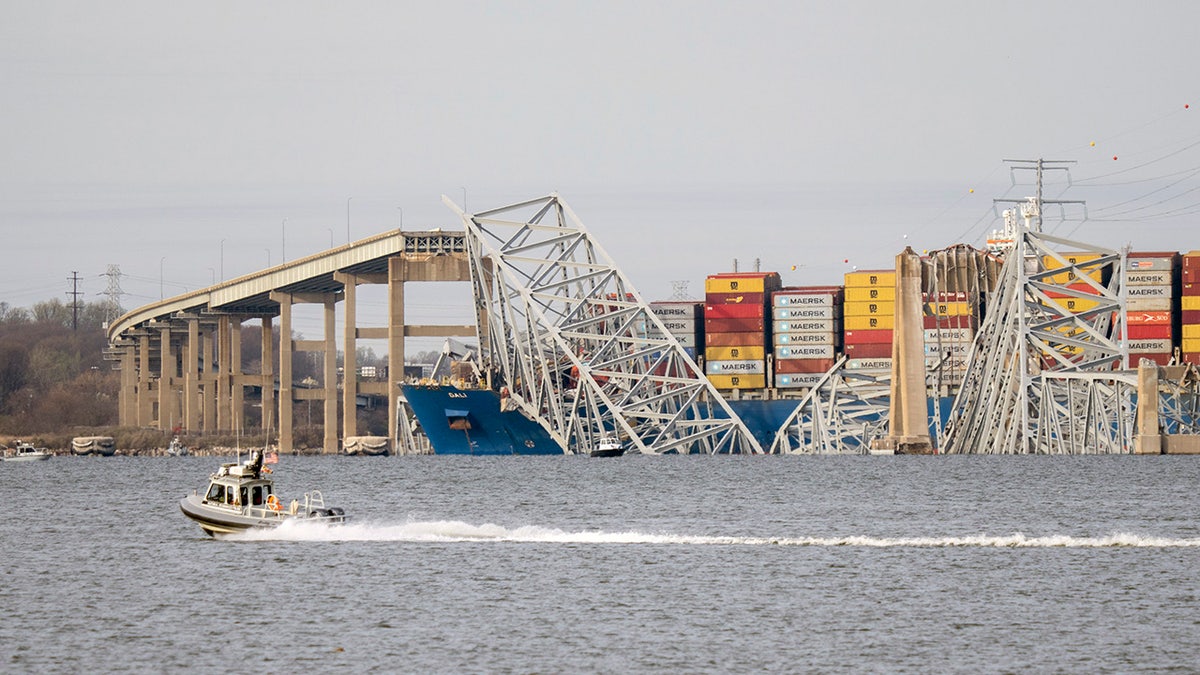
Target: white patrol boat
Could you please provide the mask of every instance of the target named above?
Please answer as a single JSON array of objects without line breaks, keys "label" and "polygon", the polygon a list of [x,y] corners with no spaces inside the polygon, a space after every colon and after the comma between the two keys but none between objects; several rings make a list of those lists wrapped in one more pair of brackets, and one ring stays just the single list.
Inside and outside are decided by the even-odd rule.
[{"label": "white patrol boat", "polygon": [[302,502],[294,499],[286,505],[275,493],[272,479],[263,474],[270,474],[270,469],[264,468],[262,451],[254,449],[249,460],[241,464],[225,463],[211,477],[207,491],[202,496],[197,491],[181,500],[180,507],[184,515],[193,520],[209,535],[234,533],[256,528],[272,528],[290,520],[296,520],[329,523],[344,523],[347,517],[342,508],[326,506],[321,492],[315,491],[304,494]]},{"label": "white patrol boat", "polygon": [[5,453],[2,459],[9,462],[48,460],[53,454],[44,448],[36,448],[32,444],[19,440],[15,442],[15,447],[11,454]]}]

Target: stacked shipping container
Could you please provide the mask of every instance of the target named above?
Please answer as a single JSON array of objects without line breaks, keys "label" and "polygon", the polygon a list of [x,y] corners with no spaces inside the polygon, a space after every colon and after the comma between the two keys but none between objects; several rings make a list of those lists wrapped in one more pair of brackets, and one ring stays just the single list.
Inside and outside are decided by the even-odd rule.
[{"label": "stacked shipping container", "polygon": [[895,296],[896,274],[894,270],[867,270],[845,273],[844,282],[843,323],[844,327],[843,348],[847,359],[846,368],[879,374],[890,373],[895,310]]},{"label": "stacked shipping container", "polygon": [[843,299],[843,288],[835,286],[795,287],[778,290],[771,295],[771,307],[774,365],[774,385],[779,388],[811,387],[833,366],[836,355],[840,350],[842,333],[841,315]]},{"label": "stacked shipping container", "polygon": [[1200,365],[1200,251],[1191,251],[1182,257],[1182,283],[1180,301],[1181,335],[1181,349],[1183,362]]},{"label": "stacked shipping container", "polygon": [[782,284],[778,273],[757,273],[728,273],[708,276],[705,283],[706,297],[704,315],[705,337],[705,371],[711,383],[719,390],[766,388],[766,354],[769,344],[769,316],[767,305],[771,293],[781,288]]},{"label": "stacked shipping container", "polygon": [[929,383],[936,386],[956,386],[961,384],[966,370],[967,360],[978,325],[978,311],[966,291],[937,293],[933,295],[923,294],[924,307],[923,312],[925,355],[925,363]]},{"label": "stacked shipping container", "polygon": [[1127,323],[1127,335],[1130,367],[1137,367],[1142,359],[1149,359],[1161,365],[1167,365],[1171,360],[1178,328],[1174,319],[1177,315],[1174,306],[1177,295],[1180,255],[1176,252],[1133,252],[1128,255],[1126,267]]},{"label": "stacked shipping container", "polygon": [[703,344],[703,303],[687,301],[650,302],[650,309],[663,323],[668,332],[675,337],[691,358],[695,360],[698,354],[698,347]]},{"label": "stacked shipping container", "polygon": [[[1072,314],[1080,314],[1096,308],[1100,300],[1079,296],[1098,295],[1096,289],[1085,281],[1080,280],[1076,272],[1068,268],[1063,271],[1046,277],[1046,281],[1066,288],[1068,291],[1047,291],[1046,294],[1054,304]],[[1100,258],[1099,254],[1087,253],[1062,254],[1068,262],[1074,264],[1085,264]],[[1058,345],[1056,349],[1068,359],[1081,352],[1081,348],[1070,345]],[[1045,270],[1050,271],[1064,267],[1055,257],[1047,255],[1043,259]],[[1084,274],[1098,284],[1104,284],[1108,280],[1103,278],[1102,269],[1097,267]],[[1076,337],[1077,328],[1065,327],[1060,330],[1064,337]],[[1043,357],[1048,363],[1053,360],[1049,357]]]}]

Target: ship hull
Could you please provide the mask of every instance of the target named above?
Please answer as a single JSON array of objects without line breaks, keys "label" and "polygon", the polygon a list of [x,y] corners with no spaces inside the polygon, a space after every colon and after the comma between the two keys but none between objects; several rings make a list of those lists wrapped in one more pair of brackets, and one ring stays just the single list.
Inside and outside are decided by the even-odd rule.
[{"label": "ship hull", "polygon": [[564,451],[543,428],[517,411],[501,412],[499,394],[487,389],[461,389],[448,385],[406,385],[401,386],[409,405],[430,441],[434,454],[461,455],[561,455]]}]

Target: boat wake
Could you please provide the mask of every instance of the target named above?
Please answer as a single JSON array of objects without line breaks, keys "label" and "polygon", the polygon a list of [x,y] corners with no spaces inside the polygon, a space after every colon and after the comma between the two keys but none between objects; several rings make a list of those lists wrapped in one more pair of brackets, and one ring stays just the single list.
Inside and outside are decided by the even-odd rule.
[{"label": "boat wake", "polygon": [[397,524],[364,522],[339,525],[292,521],[273,529],[253,530],[221,537],[230,541],[366,541],[432,543],[467,542],[621,545],[780,546],[894,548],[1183,548],[1200,547],[1200,539],[1179,539],[1119,533],[1090,537],[1060,535],[1028,536],[1022,534],[931,537],[884,537],[862,536],[806,537],[743,537],[644,533],[633,531],[567,531],[536,526],[505,527],[493,524],[474,525],[459,521],[414,521]]}]

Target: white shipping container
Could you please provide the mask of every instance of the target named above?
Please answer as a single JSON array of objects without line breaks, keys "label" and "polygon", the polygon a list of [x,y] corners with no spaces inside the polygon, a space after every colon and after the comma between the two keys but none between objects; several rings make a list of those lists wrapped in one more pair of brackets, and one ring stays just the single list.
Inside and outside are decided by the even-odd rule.
[{"label": "white shipping container", "polygon": [[683,334],[676,334],[672,333],[672,335],[679,343],[682,347],[695,349],[698,345],[698,342],[695,333]]},{"label": "white shipping container", "polygon": [[837,344],[837,334],[831,331],[824,332],[806,332],[776,333],[774,337],[774,344],[779,345],[814,344],[826,344],[833,345]]},{"label": "white shipping container", "polygon": [[935,343],[939,341],[944,342],[969,342],[973,340],[974,336],[974,329],[970,328],[935,328],[924,330],[926,344]]},{"label": "white shipping container", "polygon": [[1127,285],[1132,286],[1168,286],[1172,285],[1172,272],[1168,271],[1140,271],[1131,269],[1126,272]]},{"label": "white shipping container", "polygon": [[848,370],[881,370],[890,371],[892,364],[892,358],[861,358],[857,359],[848,359],[844,367]]},{"label": "white shipping container", "polygon": [[699,317],[702,304],[696,303],[650,303],[651,312],[661,318],[682,319],[687,319],[694,320]]},{"label": "white shipping container", "polygon": [[832,319],[841,316],[841,306],[809,306],[807,307],[776,307],[773,311],[773,319],[778,320],[790,321],[795,320]]},{"label": "white shipping container", "polygon": [[1172,298],[1131,298],[1127,299],[1126,308],[1127,312],[1144,311],[1142,312],[1155,311],[1171,311]]},{"label": "white shipping container", "polygon": [[943,342],[939,343],[926,343],[924,351],[925,355],[943,355],[947,354],[964,356],[968,354],[973,343],[969,342]]},{"label": "white shipping container", "polygon": [[797,358],[816,359],[834,358],[834,349],[833,345],[799,345],[801,346],[776,347],[774,356],[778,359],[793,359]]},{"label": "white shipping container", "polygon": [[1132,354],[1135,353],[1170,353],[1172,350],[1172,341],[1169,339],[1140,339],[1128,341],[1128,352]]},{"label": "white shipping container", "polygon": [[711,375],[731,375],[754,374],[765,374],[765,360],[710,360],[706,362],[706,374]]},{"label": "white shipping container", "polygon": [[826,375],[823,373],[801,373],[799,374],[781,374],[775,376],[775,386],[779,388],[813,387]]},{"label": "white shipping container", "polygon": [[1128,299],[1159,299],[1164,298],[1168,299],[1172,297],[1172,287],[1168,285],[1166,286],[1131,286],[1125,288]]},{"label": "white shipping container", "polygon": [[777,292],[772,295],[772,304],[776,307],[806,307],[833,306],[837,303],[837,299],[833,293],[799,293]]},{"label": "white shipping container", "polygon": [[958,371],[965,370],[967,366],[967,360],[965,356],[952,356],[944,360],[938,356],[926,356],[925,360],[926,370],[931,369],[941,364],[940,368],[943,372],[948,371]]},{"label": "white shipping container", "polygon": [[833,319],[817,319],[810,320],[779,322],[774,322],[774,331],[778,333],[801,332],[834,332],[838,330],[838,323]]},{"label": "white shipping container", "polygon": [[661,319],[664,326],[668,331],[674,334],[687,333],[694,333],[696,329],[696,323],[694,319],[685,320],[679,319]]},{"label": "white shipping container", "polygon": [[1139,257],[1128,257],[1126,263],[1127,271],[1170,271],[1174,269],[1175,259],[1162,257],[1141,258]]}]

